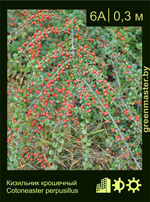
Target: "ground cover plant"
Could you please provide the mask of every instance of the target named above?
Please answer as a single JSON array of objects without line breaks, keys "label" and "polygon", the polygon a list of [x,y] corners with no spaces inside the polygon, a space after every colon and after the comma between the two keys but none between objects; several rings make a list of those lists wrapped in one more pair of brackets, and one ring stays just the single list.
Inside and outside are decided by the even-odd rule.
[{"label": "ground cover plant", "polygon": [[142,170],[142,164],[142,80],[142,31],[141,27],[86,27],[86,14],[85,10],[53,10],[8,10],[8,35],[7,42],[8,46],[7,53],[8,57],[7,70],[8,86],[7,84],[8,104],[8,126],[7,141],[8,161],[7,166],[8,170]]}]

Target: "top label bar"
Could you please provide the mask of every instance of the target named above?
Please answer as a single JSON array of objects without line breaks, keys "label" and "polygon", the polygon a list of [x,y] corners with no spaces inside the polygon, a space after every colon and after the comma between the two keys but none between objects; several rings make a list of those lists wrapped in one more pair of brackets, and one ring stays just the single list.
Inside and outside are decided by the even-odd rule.
[{"label": "top label bar", "polygon": [[135,9],[122,8],[118,9],[117,9],[109,7],[107,8],[102,8],[102,7],[99,9],[87,9],[87,26],[132,26],[130,25],[138,26],[142,26],[144,19],[144,14],[141,10],[141,13],[138,8],[137,13]]}]

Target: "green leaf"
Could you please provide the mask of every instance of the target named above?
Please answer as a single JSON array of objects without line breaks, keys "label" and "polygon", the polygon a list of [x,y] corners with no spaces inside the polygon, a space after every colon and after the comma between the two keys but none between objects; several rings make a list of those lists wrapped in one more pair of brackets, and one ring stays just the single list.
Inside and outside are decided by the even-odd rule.
[{"label": "green leaf", "polygon": [[79,124],[83,127],[86,125],[84,124],[86,123],[82,122]]},{"label": "green leaf", "polygon": [[31,146],[31,142],[27,142],[26,144],[27,146]]},{"label": "green leaf", "polygon": [[23,136],[23,139],[28,140],[30,138],[27,136]]},{"label": "green leaf", "polygon": [[90,122],[89,119],[86,119],[86,123],[89,123]]},{"label": "green leaf", "polygon": [[86,149],[88,147],[85,145],[83,145],[82,149]]},{"label": "green leaf", "polygon": [[13,162],[14,160],[14,156],[10,156],[9,159],[10,162]]},{"label": "green leaf", "polygon": [[84,128],[82,131],[82,135],[83,133],[85,135],[87,132]]},{"label": "green leaf", "polygon": [[100,130],[91,132],[89,135],[93,135],[94,134],[99,133],[105,130],[106,129],[102,129]]},{"label": "green leaf", "polygon": [[87,161],[90,159],[87,157],[85,157],[84,160]]},{"label": "green leaf", "polygon": [[53,133],[53,137],[56,138],[58,137],[58,134],[57,133]]},{"label": "green leaf", "polygon": [[109,54],[108,55],[112,53],[112,51],[113,50],[109,49],[105,52],[105,54]]},{"label": "green leaf", "polygon": [[87,146],[90,146],[91,145],[91,141],[89,140],[88,139]]},{"label": "green leaf", "polygon": [[135,69],[137,68],[137,65],[136,64],[132,64],[132,68]]},{"label": "green leaf", "polygon": [[53,159],[52,158],[48,158],[48,161],[50,164],[53,163]]},{"label": "green leaf", "polygon": [[57,143],[55,142],[53,142],[53,147],[56,148],[57,147]]},{"label": "green leaf", "polygon": [[52,155],[50,156],[54,155],[54,151],[53,150],[49,150],[49,155]]},{"label": "green leaf", "polygon": [[66,134],[63,132],[59,134],[61,135],[60,136],[62,137]]},{"label": "green leaf", "polygon": [[87,138],[83,138],[83,140],[82,138],[83,142],[87,142]]},{"label": "green leaf", "polygon": [[61,139],[60,138],[59,143],[63,144],[65,142],[63,141],[65,140]]},{"label": "green leaf", "polygon": [[52,168],[55,170],[57,170],[58,166],[57,165],[53,165]]},{"label": "green leaf", "polygon": [[62,147],[61,147],[57,149],[57,150],[59,154],[62,150]]},{"label": "green leaf", "polygon": [[50,167],[46,167],[45,170],[51,170],[51,168]]},{"label": "green leaf", "polygon": [[137,71],[137,75],[138,74],[142,75],[142,69],[138,69]]},{"label": "green leaf", "polygon": [[58,156],[57,156],[53,159],[57,162],[59,161],[59,160]]}]

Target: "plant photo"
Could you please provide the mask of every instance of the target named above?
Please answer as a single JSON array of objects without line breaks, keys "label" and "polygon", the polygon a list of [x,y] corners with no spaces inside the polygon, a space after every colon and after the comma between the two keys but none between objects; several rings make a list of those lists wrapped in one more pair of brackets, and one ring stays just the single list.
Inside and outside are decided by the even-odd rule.
[{"label": "plant photo", "polygon": [[14,170],[106,170],[142,170],[142,27],[136,26],[100,27],[91,27],[86,25],[86,10],[40,9],[13,9],[7,11],[7,112],[7,170]]}]

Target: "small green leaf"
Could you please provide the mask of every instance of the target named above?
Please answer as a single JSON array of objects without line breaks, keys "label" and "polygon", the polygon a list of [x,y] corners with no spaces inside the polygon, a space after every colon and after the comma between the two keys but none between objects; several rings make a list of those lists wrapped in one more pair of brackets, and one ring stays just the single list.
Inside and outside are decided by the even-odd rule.
[{"label": "small green leaf", "polygon": [[49,150],[49,155],[51,155],[51,157],[54,153],[54,151],[53,150]]},{"label": "small green leaf", "polygon": [[61,147],[57,149],[57,150],[59,154],[62,150],[62,147]]},{"label": "small green leaf", "polygon": [[53,133],[53,137],[56,138],[58,137],[57,133]]},{"label": "small green leaf", "polygon": [[59,160],[58,156],[57,156],[53,159],[57,162],[59,161]]},{"label": "small green leaf", "polygon": [[91,145],[91,141],[89,140],[88,139],[87,146],[90,146]]},{"label": "small green leaf", "polygon": [[48,161],[50,164],[53,163],[53,159],[52,158],[48,158]]},{"label": "small green leaf", "polygon": [[59,143],[63,144],[65,142],[63,141],[65,140],[61,139],[60,138]]},{"label": "small green leaf", "polygon": [[85,135],[87,132],[84,128],[82,131],[82,135],[83,133]]},{"label": "small green leaf", "polygon": [[55,148],[57,147],[57,143],[55,141],[53,144],[54,149]]},{"label": "small green leaf", "polygon": [[83,140],[82,138],[83,142],[87,142],[87,138],[83,138]]},{"label": "small green leaf", "polygon": [[28,140],[30,138],[27,136],[23,136],[23,139]]},{"label": "small green leaf", "polygon": [[82,122],[79,124],[83,127],[86,125],[84,124],[86,123]]},{"label": "small green leaf", "polygon": [[85,150],[87,147],[86,145],[82,145],[84,146],[81,148]]},{"label": "small green leaf", "polygon": [[26,144],[27,146],[31,146],[31,142],[27,142]]},{"label": "small green leaf", "polygon": [[102,129],[100,130],[91,132],[89,135],[93,135],[94,134],[99,133],[105,130],[106,129]]},{"label": "small green leaf", "polygon": [[45,170],[51,170],[51,168],[50,167],[46,167]]},{"label": "small green leaf", "polygon": [[57,170],[58,166],[57,165],[53,165],[52,168],[55,170]]}]

